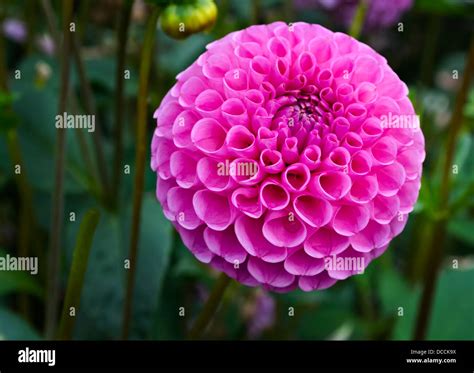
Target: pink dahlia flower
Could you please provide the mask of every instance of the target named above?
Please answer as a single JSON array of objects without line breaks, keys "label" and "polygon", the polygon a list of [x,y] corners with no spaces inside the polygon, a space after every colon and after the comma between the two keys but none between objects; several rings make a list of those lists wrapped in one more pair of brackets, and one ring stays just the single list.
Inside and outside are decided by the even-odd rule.
[{"label": "pink dahlia flower", "polygon": [[290,25],[277,21],[269,25],[254,26],[230,34],[208,45],[207,50],[187,69],[177,76],[177,82],[165,97],[154,115],[158,124],[153,136],[151,167],[157,174],[157,196],[167,218],[173,222],[184,243],[197,258],[242,283],[251,286],[261,285],[270,290],[284,292],[298,287],[306,291],[330,287],[337,281],[362,272],[369,262],[385,251],[391,239],[402,231],[417,199],[424,156],[424,142],[406,86],[388,65],[386,60],[369,47],[342,33],[334,33],[318,25],[299,23]]}]

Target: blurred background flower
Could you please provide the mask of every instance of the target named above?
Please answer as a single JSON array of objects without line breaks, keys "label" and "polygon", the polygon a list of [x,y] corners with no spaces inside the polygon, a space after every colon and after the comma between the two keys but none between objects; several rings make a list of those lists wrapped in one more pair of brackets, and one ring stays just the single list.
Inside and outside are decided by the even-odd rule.
[{"label": "blurred background flower", "polygon": [[18,43],[21,43],[25,41],[27,36],[27,32],[25,24],[20,20],[12,18],[4,20],[2,24],[2,30],[4,35],[9,39]]},{"label": "blurred background flower", "polygon": [[[378,29],[387,28],[394,25],[400,20],[404,13],[410,9],[414,0],[393,0],[389,1],[381,0],[364,0],[367,7],[364,25],[366,31],[375,31]],[[337,23],[344,25],[347,29],[350,26],[356,11],[359,4],[359,0],[296,0],[296,4],[300,9],[315,8],[329,13]]]}]

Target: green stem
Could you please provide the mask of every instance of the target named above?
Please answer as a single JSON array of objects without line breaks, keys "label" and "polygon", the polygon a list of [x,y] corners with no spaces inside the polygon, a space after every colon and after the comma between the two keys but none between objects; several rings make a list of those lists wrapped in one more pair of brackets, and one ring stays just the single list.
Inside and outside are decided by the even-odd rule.
[{"label": "green stem", "polygon": [[[89,147],[85,137],[82,131],[75,131],[77,140],[81,153],[83,156],[84,162],[86,169],[92,173],[92,178],[88,173],[88,183],[87,187],[89,187],[95,196],[99,193],[97,184],[95,180],[99,179],[98,171],[96,166],[92,161],[92,157],[90,153]],[[41,0],[41,5],[45,15],[47,24],[55,44],[55,45],[60,46],[60,37],[54,17],[54,12],[50,0]],[[78,107],[79,107],[77,98],[73,91],[68,93],[71,101],[71,105],[73,112],[78,112]],[[56,55],[59,52],[56,48]]]},{"label": "green stem", "polygon": [[255,25],[260,23],[261,17],[261,0],[254,0],[252,3],[252,12],[251,16],[252,20],[252,24],[254,24]]},{"label": "green stem", "polygon": [[100,123],[97,122],[97,117],[96,106],[89,80],[88,79],[87,74],[80,52],[80,45],[77,37],[74,33],[72,37],[72,45],[73,53],[76,64],[85,111],[90,115],[95,116],[95,130],[93,136],[93,142],[95,150],[96,160],[99,170],[99,174],[102,184],[102,196],[106,205],[108,205],[107,201],[110,197],[109,192],[109,186],[108,182],[106,162],[103,149]]},{"label": "green stem", "polygon": [[440,216],[434,224],[433,231],[432,251],[429,254],[424,280],[423,292],[419,305],[413,338],[418,340],[425,339],[431,315],[432,304],[437,282],[438,273],[443,259],[443,245],[446,233],[446,227],[448,218],[448,214],[444,213],[449,209],[449,198],[451,186],[452,165],[454,157],[455,149],[462,126],[463,118],[463,109],[466,101],[470,83],[474,74],[474,38],[472,36],[469,51],[464,70],[462,83],[456,99],[454,110],[451,118],[446,148],[446,154],[441,182],[439,198],[439,206]]},{"label": "green stem", "polygon": [[357,39],[358,39],[361,33],[364,23],[367,10],[368,6],[367,2],[364,0],[359,0],[358,6],[357,6],[352,23],[349,30],[349,35]]},{"label": "green stem", "polygon": [[[51,338],[54,336],[58,310],[60,278],[59,275],[61,251],[61,240],[62,226],[64,215],[64,196],[63,192],[64,186],[65,157],[66,143],[66,131],[59,129],[57,133],[55,173],[54,188],[52,195],[52,218],[50,236],[49,268],[48,273],[47,293],[49,297],[47,301],[45,316],[46,337]],[[69,85],[71,32],[69,30],[69,25],[72,19],[73,9],[73,2],[68,0],[63,0],[63,29],[64,37],[61,52],[61,84],[58,113],[62,113],[66,111]]]},{"label": "green stem", "polygon": [[121,9],[118,28],[117,47],[117,59],[116,82],[115,111],[115,125],[116,123],[114,144],[115,150],[111,196],[113,203],[117,204],[118,194],[119,194],[122,171],[123,147],[123,118],[125,102],[124,101],[124,75],[126,54],[127,38],[128,30],[130,22],[130,17],[133,0],[127,0]]},{"label": "green stem", "polygon": [[372,291],[370,281],[367,274],[361,274],[363,275],[358,275],[354,277],[357,292],[359,293],[359,300],[363,315],[367,321],[374,321],[376,317],[373,305],[372,298]]},{"label": "green stem", "polygon": [[[94,235],[99,219],[100,215],[98,211],[94,209],[90,209],[86,213],[81,223],[77,237],[71,265],[66,293],[62,313],[58,335],[58,339],[63,340],[68,340],[72,338],[76,318],[80,305],[81,295],[90,252]],[[71,316],[71,309],[75,311]]]},{"label": "green stem", "polygon": [[224,294],[227,288],[231,281],[229,277],[222,272],[201,312],[198,316],[196,320],[189,333],[189,339],[194,340],[199,339],[204,331],[205,331],[212,318],[216,312]]},{"label": "green stem", "polygon": [[[46,17],[46,21],[52,37],[56,46],[60,46],[60,35],[57,29],[57,27],[54,16],[54,11],[51,4],[49,0],[41,0],[41,4]],[[58,52],[56,49],[56,53]]]},{"label": "green stem", "polygon": [[[24,166],[20,144],[16,128],[12,128],[7,133],[7,144],[9,156],[13,165],[18,165],[22,168],[19,174],[15,174],[16,182],[20,197],[18,248],[18,256],[29,256],[29,246],[31,242],[32,234],[35,230],[36,224],[33,202],[33,194],[32,189],[29,183],[26,170]],[[5,55],[4,37],[0,35],[0,91],[9,92],[8,86],[7,69]],[[29,301],[27,295],[21,295],[19,299],[19,307],[22,314],[28,318]],[[0,23],[3,19],[3,14],[0,14]],[[9,107],[4,110],[13,110]]]},{"label": "green stem", "polygon": [[141,57],[138,100],[137,103],[137,126],[135,169],[133,198],[132,221],[129,252],[130,268],[128,271],[126,292],[124,306],[122,337],[127,340],[129,334],[135,276],[138,253],[138,248],[141,208],[144,183],[144,177],[146,157],[146,149],[148,142],[146,141],[147,123],[147,103],[150,71],[153,49],[156,32],[156,26],[160,11],[160,7],[155,7],[148,21],[146,29]]},{"label": "green stem", "polygon": [[33,50],[34,45],[35,29],[36,24],[37,20],[36,13],[36,2],[31,2],[25,8],[25,17],[27,29],[26,50],[29,55]]},{"label": "green stem", "polygon": [[[20,196],[19,222],[18,247],[18,255],[21,257],[25,257],[29,256],[29,247],[32,240],[32,232],[35,232],[36,222],[33,211],[33,193],[28,180],[21,153],[20,145],[16,129],[10,129],[7,134],[7,138],[8,152],[13,165],[19,165],[21,168],[20,174],[15,174],[16,181]],[[21,295],[19,299],[20,312],[28,318],[29,302],[28,297],[25,295]]]}]

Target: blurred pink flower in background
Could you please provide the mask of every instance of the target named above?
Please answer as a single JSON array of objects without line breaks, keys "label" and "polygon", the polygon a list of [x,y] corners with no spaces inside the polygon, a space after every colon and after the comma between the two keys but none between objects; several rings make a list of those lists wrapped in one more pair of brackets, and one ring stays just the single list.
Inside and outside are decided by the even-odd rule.
[{"label": "blurred pink flower in background", "polygon": [[298,287],[305,291],[328,288],[338,281],[362,272],[370,262],[385,251],[391,239],[402,231],[417,199],[424,156],[424,139],[405,85],[388,65],[385,59],[368,46],[342,33],[334,33],[318,25],[299,23],[290,25],[277,21],[269,25],[254,26],[232,33],[208,45],[207,50],[187,69],[177,76],[177,83],[168,93],[155,113],[157,127],[153,136],[151,166],[157,175],[157,197],[167,218],[173,222],[183,241],[196,258],[244,284],[251,286],[263,285],[267,289],[284,293]]},{"label": "blurred pink flower in background", "polygon": [[397,23],[401,18],[404,13],[412,7],[413,0],[324,0],[296,0],[296,6],[302,10],[310,8],[319,9],[329,12],[335,21],[347,27],[349,27],[353,19],[355,12],[360,1],[366,1],[367,5],[367,12],[364,22],[365,28],[370,30],[387,28]]},{"label": "blurred pink flower in background", "polygon": [[6,18],[2,24],[2,31],[6,38],[7,38],[18,43],[21,43],[25,41],[27,36],[27,32],[25,24],[21,21],[17,19],[11,18]]},{"label": "blurred pink flower in background", "polygon": [[276,322],[276,300],[265,291],[257,291],[251,299],[250,302],[245,305],[244,310],[244,317],[247,321],[247,333],[249,339],[257,339]]},{"label": "blurred pink flower in background", "polygon": [[42,34],[37,40],[38,49],[49,56],[50,56],[54,55],[55,51],[55,44],[52,38],[49,34]]}]

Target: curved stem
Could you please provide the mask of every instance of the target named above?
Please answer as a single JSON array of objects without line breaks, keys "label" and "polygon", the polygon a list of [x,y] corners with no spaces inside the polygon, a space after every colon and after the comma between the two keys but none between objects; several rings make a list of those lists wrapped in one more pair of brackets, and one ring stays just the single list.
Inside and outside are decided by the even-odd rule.
[{"label": "curved stem", "polygon": [[450,123],[444,164],[439,196],[439,206],[440,216],[433,226],[432,245],[432,249],[428,258],[424,280],[423,292],[419,305],[416,323],[414,331],[413,338],[419,340],[425,338],[427,333],[438,275],[439,270],[443,257],[443,245],[446,233],[446,228],[448,216],[446,213],[449,207],[449,197],[451,185],[451,170],[457,141],[462,126],[463,112],[464,105],[466,101],[470,82],[474,74],[474,37],[472,37],[464,71],[462,83],[457,97]]},{"label": "curved stem", "polygon": [[98,119],[95,101],[94,98],[91,87],[80,51],[80,44],[77,36],[74,34],[71,41],[73,54],[78,74],[83,102],[85,110],[88,114],[94,116],[95,120],[95,127],[93,135],[93,142],[95,150],[96,160],[102,185],[102,198],[106,206],[109,206],[108,201],[110,197],[106,163],[102,142],[102,133],[100,125],[97,120]]},{"label": "curved stem", "polygon": [[365,0],[359,0],[359,2],[355,12],[354,15],[349,31],[349,35],[357,39],[359,38],[361,32],[364,25],[365,18],[368,6]]},{"label": "curved stem", "polygon": [[[94,235],[99,219],[100,215],[98,211],[94,209],[90,209],[86,213],[81,223],[77,237],[70,270],[66,294],[62,314],[58,335],[58,339],[63,340],[67,340],[71,339],[73,333],[75,321],[80,304],[82,290],[90,251]],[[70,315],[71,308],[74,308],[74,315]]]},{"label": "curved stem", "polygon": [[150,70],[154,43],[156,31],[156,25],[161,8],[155,7],[148,21],[144,41],[141,57],[138,100],[137,105],[137,125],[136,150],[135,171],[133,197],[132,223],[131,230],[129,255],[130,267],[128,271],[126,292],[124,306],[122,337],[127,340],[129,334],[133,295],[138,249],[139,233],[142,198],[144,183],[145,162],[147,141],[146,141],[147,107],[148,91]]},{"label": "curved stem", "polygon": [[[92,157],[85,136],[82,131],[75,131],[77,141],[87,170],[89,170],[90,176],[88,173],[88,183],[87,187],[91,190],[92,194],[100,198],[100,192],[99,187],[96,182],[99,178],[98,166],[92,162]],[[61,37],[58,31],[52,6],[50,0],[41,0],[42,9],[45,15],[47,26],[53,38],[54,43],[57,47],[60,45]],[[70,90],[68,94],[71,104],[72,111],[77,113],[79,109],[78,100],[74,92]],[[56,48],[55,54],[59,56],[59,52]],[[81,5],[83,10],[85,9],[85,5]],[[80,27],[79,31],[84,29],[84,27]]]},{"label": "curved stem", "polygon": [[114,152],[115,154],[112,180],[111,199],[114,204],[117,204],[118,195],[119,193],[122,170],[123,148],[123,130],[124,86],[124,75],[126,54],[127,36],[130,21],[130,17],[133,1],[131,0],[127,0],[121,10],[118,29],[117,52],[116,86],[115,107],[115,126]]},{"label": "curved stem", "polygon": [[[55,175],[54,186],[52,197],[52,218],[50,236],[50,244],[47,292],[49,296],[46,306],[45,318],[46,328],[46,337],[51,339],[54,335],[55,327],[57,317],[59,298],[59,273],[61,250],[60,252],[62,226],[64,215],[64,197],[63,193],[64,185],[66,130],[58,129],[57,133]],[[62,113],[66,111],[69,86],[70,58],[71,33],[69,30],[69,25],[72,19],[73,9],[73,2],[68,0],[63,0],[63,28],[64,38],[61,53],[61,84],[58,113]]]},{"label": "curved stem", "polygon": [[232,280],[225,273],[221,273],[205,305],[201,312],[198,316],[189,333],[189,339],[194,340],[199,339],[202,334],[210,322],[216,311],[221,301],[225,291]]}]

